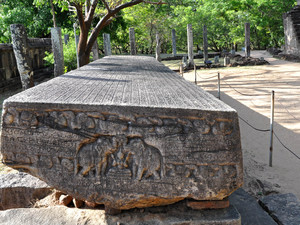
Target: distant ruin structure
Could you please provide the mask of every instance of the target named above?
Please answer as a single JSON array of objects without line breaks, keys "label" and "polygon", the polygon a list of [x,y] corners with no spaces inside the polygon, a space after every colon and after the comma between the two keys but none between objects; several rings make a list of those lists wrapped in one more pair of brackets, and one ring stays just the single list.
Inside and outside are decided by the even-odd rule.
[{"label": "distant ruin structure", "polygon": [[298,0],[298,4],[290,11],[284,14],[283,17],[284,26],[285,40],[285,54],[290,54],[298,56],[300,56],[300,1]]}]

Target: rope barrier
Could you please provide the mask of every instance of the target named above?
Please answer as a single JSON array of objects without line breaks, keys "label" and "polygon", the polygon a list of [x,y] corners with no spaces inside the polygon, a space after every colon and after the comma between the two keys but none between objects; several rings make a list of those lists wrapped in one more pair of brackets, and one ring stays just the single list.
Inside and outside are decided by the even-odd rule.
[{"label": "rope barrier", "polygon": [[278,101],[282,107],[286,110],[288,114],[294,118],[296,120],[300,121],[300,119],[296,118],[293,114],[292,116],[292,112],[291,114],[288,109],[282,104],[279,98],[277,98]]},{"label": "rope barrier", "polygon": [[224,80],[222,81],[224,82],[231,88],[238,93],[244,96],[254,97],[261,96],[269,96],[269,94],[261,94],[257,95],[245,94],[237,90]]},{"label": "rope barrier", "polygon": [[217,77],[216,75],[209,77],[203,78],[205,77],[201,77],[201,75],[199,75],[196,71],[197,76],[202,79],[207,80]]},{"label": "rope barrier", "polygon": [[[283,143],[274,131],[274,135],[281,145],[293,155],[298,159],[300,160],[300,158],[295,152],[290,149],[285,145]],[[243,121],[249,126],[253,129],[257,131],[264,132],[268,132],[271,130],[269,129],[259,129],[255,127],[249,123],[244,119],[242,117],[238,116],[242,121]]]},{"label": "rope barrier", "polygon": [[269,129],[262,129],[256,128],[252,125],[246,121],[246,120],[239,116],[238,115],[239,118],[252,128],[257,131],[264,132],[268,132],[271,130]]},{"label": "rope barrier", "polygon": [[300,160],[300,157],[294,152],[285,145],[283,143],[276,134],[274,131],[274,135],[282,146],[292,154],[298,159]]}]

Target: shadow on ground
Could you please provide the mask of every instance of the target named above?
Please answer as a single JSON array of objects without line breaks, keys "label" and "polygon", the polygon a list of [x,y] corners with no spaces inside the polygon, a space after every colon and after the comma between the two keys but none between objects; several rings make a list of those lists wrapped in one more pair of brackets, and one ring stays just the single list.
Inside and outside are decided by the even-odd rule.
[{"label": "shadow on ground", "polygon": [[[270,132],[268,131],[264,132],[253,129],[256,128],[266,130],[270,129],[270,119],[267,117],[253,110],[225,93],[221,92],[221,100],[237,110],[238,114],[241,119],[239,120],[241,133],[242,146],[244,157],[244,172],[245,174],[244,187],[248,192],[257,197],[264,195],[268,195],[272,193],[293,193],[300,199],[299,179],[300,181],[300,160],[293,155],[284,147],[282,145],[274,135],[273,138],[273,167],[269,167]],[[274,132],[283,144],[299,156],[300,134],[296,133],[289,129],[275,122],[274,125]],[[217,92],[209,92],[216,96],[217,96]]]}]

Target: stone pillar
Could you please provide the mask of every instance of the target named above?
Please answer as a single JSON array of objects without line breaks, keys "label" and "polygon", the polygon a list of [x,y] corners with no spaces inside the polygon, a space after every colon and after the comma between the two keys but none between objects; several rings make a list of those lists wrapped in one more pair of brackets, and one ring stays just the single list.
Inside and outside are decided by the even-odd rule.
[{"label": "stone pillar", "polygon": [[225,67],[229,65],[230,63],[230,58],[227,56],[225,56],[224,59],[224,65]]},{"label": "stone pillar", "polygon": [[78,49],[79,37],[76,33],[76,23],[73,24],[74,32],[75,40],[76,54],[77,64],[77,68],[81,67],[80,66],[79,62]]},{"label": "stone pillar", "polygon": [[103,33],[103,38],[104,52],[105,56],[107,56],[112,55],[111,50],[110,35],[111,34]]},{"label": "stone pillar", "polygon": [[219,56],[215,56],[214,58],[214,62],[215,64],[219,64],[220,62]]},{"label": "stone pillar", "polygon": [[129,28],[129,32],[130,46],[131,51],[130,52],[131,55],[136,55],[136,52],[137,54],[136,48],[135,33],[134,28]]},{"label": "stone pillar", "polygon": [[64,41],[65,45],[67,45],[69,41],[69,34],[65,34],[64,37]]},{"label": "stone pillar", "polygon": [[193,33],[192,26],[193,25],[189,24],[187,26],[187,32],[188,48],[188,67],[190,67],[194,65],[193,54]]},{"label": "stone pillar", "polygon": [[245,23],[245,57],[250,57],[250,23]]},{"label": "stone pillar", "polygon": [[64,72],[64,61],[63,48],[61,34],[61,28],[59,27],[54,27],[56,28],[51,28],[51,36],[52,48],[54,59],[54,76],[56,77],[63,74]]},{"label": "stone pillar", "polygon": [[204,62],[208,61],[209,57],[208,59],[208,45],[207,32],[207,28],[205,24],[203,27],[203,44],[204,58]]},{"label": "stone pillar", "polygon": [[29,57],[28,52],[29,54],[28,43],[27,34],[25,28],[22,24],[13,24],[11,25],[10,25],[12,41],[14,54],[16,59],[17,67],[19,71],[20,76],[23,90],[27,89],[34,86],[33,77],[33,72],[29,62]]},{"label": "stone pillar", "polygon": [[175,57],[177,53],[176,46],[176,33],[175,29],[172,29],[172,52],[174,57]]},{"label": "stone pillar", "polygon": [[159,33],[156,33],[156,60],[160,62],[161,60],[161,54],[160,56],[161,50],[161,44],[160,37]]},{"label": "stone pillar", "polygon": [[92,49],[93,57],[93,61],[100,59],[99,58],[98,46],[97,39],[96,40],[93,45]]},{"label": "stone pillar", "polygon": [[297,5],[300,5],[300,0],[297,0]]}]

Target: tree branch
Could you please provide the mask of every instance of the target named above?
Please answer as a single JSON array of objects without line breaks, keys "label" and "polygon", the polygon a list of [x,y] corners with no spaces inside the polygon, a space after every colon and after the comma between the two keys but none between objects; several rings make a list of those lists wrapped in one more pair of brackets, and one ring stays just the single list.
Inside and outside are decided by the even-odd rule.
[{"label": "tree branch", "polygon": [[89,31],[94,15],[98,2],[98,0],[93,0],[93,1],[89,8],[89,11],[86,17],[85,21],[86,25],[88,28]]},{"label": "tree branch", "polygon": [[91,3],[90,5],[90,0],[86,0],[85,3],[85,12],[86,18],[88,15],[89,10],[90,12],[90,7]]},{"label": "tree branch", "polygon": [[159,5],[164,4],[168,4],[168,3],[160,1],[158,2],[144,1],[146,0],[142,1],[147,4],[152,4]]},{"label": "tree branch", "polygon": [[111,10],[107,2],[105,1],[107,0],[102,0],[103,3],[109,14],[111,11]]},{"label": "tree branch", "polygon": [[[121,10],[141,3],[154,4],[158,5],[163,4],[168,4],[161,1],[163,0],[159,0],[159,2],[155,2],[143,0],[132,0],[129,2],[127,2],[117,6],[113,9],[111,9],[105,0],[101,0],[104,4],[108,12],[105,16],[101,18],[101,19],[97,24],[95,28],[92,31],[89,38],[88,38],[85,50],[85,54],[89,54],[91,50],[93,45],[96,40],[99,33],[104,27],[111,23],[116,14],[120,12]],[[94,0],[93,3],[90,8],[90,12],[87,19],[85,24],[88,25],[85,27],[89,27],[91,23],[95,8],[95,6],[93,12],[92,9],[94,4],[97,5],[98,1]]]}]

